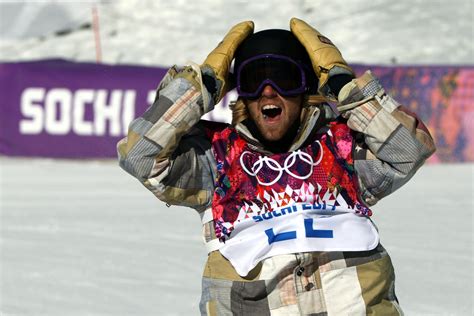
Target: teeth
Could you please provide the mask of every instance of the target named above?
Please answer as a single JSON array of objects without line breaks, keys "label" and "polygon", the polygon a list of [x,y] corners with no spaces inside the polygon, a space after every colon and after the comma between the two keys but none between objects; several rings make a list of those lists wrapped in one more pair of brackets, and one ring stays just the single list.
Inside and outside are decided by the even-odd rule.
[{"label": "teeth", "polygon": [[268,105],[264,105],[263,108],[263,110],[276,109],[280,108],[275,105],[271,104]]}]

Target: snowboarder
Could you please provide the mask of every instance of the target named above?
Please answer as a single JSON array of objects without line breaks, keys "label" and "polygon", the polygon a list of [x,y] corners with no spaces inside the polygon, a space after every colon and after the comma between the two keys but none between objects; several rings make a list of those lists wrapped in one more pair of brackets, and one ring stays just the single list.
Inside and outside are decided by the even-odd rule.
[{"label": "snowboarder", "polygon": [[[394,290],[394,272],[389,255],[379,242],[378,232],[370,218],[372,211],[368,208],[407,182],[435,149],[431,136],[421,121],[387,94],[370,70],[358,78],[332,42],[302,20],[292,18],[289,31],[272,29],[253,33],[253,22],[247,21],[235,25],[201,65],[192,64],[182,68],[172,67],[160,84],[155,102],[146,112],[131,123],[127,137],[118,143],[120,166],[137,178],[161,200],[171,205],[181,205],[193,208],[201,215],[204,238],[209,254],[204,270],[200,310],[202,315],[400,315],[401,311]],[[232,106],[232,125],[201,120],[234,86],[237,90],[239,98]],[[337,115],[327,101],[335,101]],[[234,59],[233,73],[229,69]]]}]

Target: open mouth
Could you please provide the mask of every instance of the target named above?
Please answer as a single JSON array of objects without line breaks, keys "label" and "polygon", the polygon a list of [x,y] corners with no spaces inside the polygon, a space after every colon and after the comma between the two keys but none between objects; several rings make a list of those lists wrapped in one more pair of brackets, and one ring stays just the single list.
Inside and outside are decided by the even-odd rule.
[{"label": "open mouth", "polygon": [[278,117],[282,113],[282,109],[275,105],[266,105],[262,107],[262,112],[264,119],[274,119]]}]

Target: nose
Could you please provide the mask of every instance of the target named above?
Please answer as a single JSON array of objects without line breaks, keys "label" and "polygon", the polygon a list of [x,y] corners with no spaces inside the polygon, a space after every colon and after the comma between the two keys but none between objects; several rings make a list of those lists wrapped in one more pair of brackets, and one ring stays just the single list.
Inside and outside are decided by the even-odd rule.
[{"label": "nose", "polygon": [[270,98],[276,97],[278,93],[277,92],[271,85],[265,85],[262,91],[261,95],[265,97]]}]

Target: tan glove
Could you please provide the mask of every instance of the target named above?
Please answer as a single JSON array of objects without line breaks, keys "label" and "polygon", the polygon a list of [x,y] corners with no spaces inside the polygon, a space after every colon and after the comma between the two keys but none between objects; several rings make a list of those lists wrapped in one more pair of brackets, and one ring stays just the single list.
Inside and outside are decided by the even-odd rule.
[{"label": "tan glove", "polygon": [[[203,73],[206,74],[206,68],[210,68],[213,72],[216,80],[216,85],[214,91],[209,91],[213,96],[216,105],[228,91],[228,85],[229,87],[228,79],[229,69],[234,56],[235,52],[244,39],[248,36],[253,33],[254,27],[254,23],[251,21],[244,21],[232,27],[223,39],[218,45],[207,57],[201,66]],[[205,82],[207,88],[209,84]]]},{"label": "tan glove", "polygon": [[[330,96],[329,88],[327,84],[330,77],[334,75],[347,74],[354,76],[354,72],[346,63],[337,47],[327,38],[302,20],[293,17],[290,21],[290,27],[291,31],[297,38],[305,48],[311,60],[314,71],[319,80],[319,84],[318,91],[325,96]],[[338,97],[334,95],[330,97]]]}]

